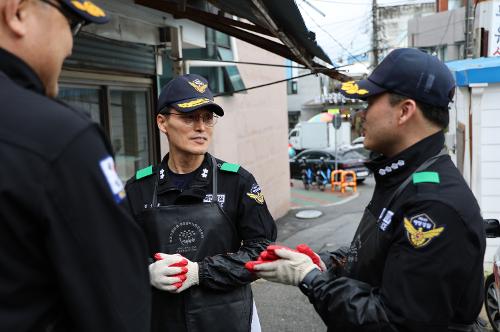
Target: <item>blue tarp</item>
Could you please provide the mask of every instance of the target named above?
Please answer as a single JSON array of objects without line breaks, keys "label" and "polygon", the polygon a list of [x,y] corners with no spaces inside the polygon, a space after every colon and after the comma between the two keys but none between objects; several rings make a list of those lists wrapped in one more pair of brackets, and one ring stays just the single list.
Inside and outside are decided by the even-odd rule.
[{"label": "blue tarp", "polygon": [[472,83],[500,83],[500,57],[494,57],[484,58],[480,58],[470,59],[447,62],[446,64],[454,74],[456,82],[458,86],[468,86]]}]

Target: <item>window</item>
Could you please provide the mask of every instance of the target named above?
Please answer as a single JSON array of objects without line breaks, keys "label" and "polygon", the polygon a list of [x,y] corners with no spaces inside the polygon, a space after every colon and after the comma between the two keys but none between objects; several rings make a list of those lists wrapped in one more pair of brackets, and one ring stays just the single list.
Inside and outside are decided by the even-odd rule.
[{"label": "window", "polygon": [[287,83],[287,93],[288,95],[297,94],[298,92],[298,85],[296,80],[288,80]]},{"label": "window", "polygon": [[92,120],[100,124],[110,139],[115,155],[115,161],[118,174],[124,182],[134,175],[137,170],[146,167],[153,162],[153,135],[150,128],[152,116],[150,103],[151,93],[151,87],[140,87],[119,86],[111,85],[97,86],[78,84],[62,84],[60,89],[59,98],[72,106],[88,113]]},{"label": "window", "polygon": [[93,121],[98,123],[102,125],[101,112],[101,89],[98,87],[87,87],[67,86],[61,88],[59,92],[59,98],[63,100],[67,103],[76,108],[82,110],[88,114]]},{"label": "window", "polygon": [[109,136],[115,153],[115,160],[118,173],[121,178],[127,179],[133,176],[137,170],[146,167],[150,164],[149,155],[150,138],[148,130],[148,120],[149,116],[148,101],[149,97],[147,91],[135,90],[114,89],[110,91],[110,132]]},{"label": "window", "polygon": [[287,84],[287,93],[288,95],[297,94],[298,92],[298,84],[297,80],[291,80],[291,78],[297,76],[298,74],[298,69],[293,67],[297,65],[297,64],[288,59],[285,61],[285,65],[289,67],[286,68],[286,78],[288,79]]},{"label": "window", "polygon": [[237,66],[225,63],[208,65],[207,63],[197,62],[195,60],[211,60],[233,61],[234,57],[230,38],[228,35],[207,27],[206,30],[206,49],[187,49],[183,50],[183,58],[190,59],[187,63],[189,67],[189,72],[203,76],[208,80],[210,89],[215,93],[233,92],[246,88],[242,80]]}]

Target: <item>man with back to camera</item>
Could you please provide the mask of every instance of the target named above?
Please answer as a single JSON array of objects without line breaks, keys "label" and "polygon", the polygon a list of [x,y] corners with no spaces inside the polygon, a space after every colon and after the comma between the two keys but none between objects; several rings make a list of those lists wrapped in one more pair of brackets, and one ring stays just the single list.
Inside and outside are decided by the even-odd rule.
[{"label": "man with back to camera", "polygon": [[149,331],[150,291],[145,237],[123,207],[125,195],[124,188],[115,170],[110,146],[99,127],[83,114],[51,98],[57,96],[58,79],[64,59],[71,54],[73,38],[84,24],[91,23],[104,23],[109,20],[104,11],[89,1],[67,0],[1,0],[0,5],[0,269],[0,331]]},{"label": "man with back to camera", "polygon": [[270,263],[254,263],[257,276],[273,281],[298,286],[314,306],[330,331],[358,332],[375,331],[472,331],[474,322],[481,309],[483,297],[483,259],[485,247],[485,238],[479,206],[460,173],[444,149],[444,133],[449,121],[448,106],[454,95],[455,83],[452,75],[446,66],[435,57],[415,49],[404,48],[395,50],[386,57],[367,79],[343,84],[341,93],[350,98],[367,99],[368,107],[364,114],[365,148],[382,153],[380,157],[367,163],[375,177],[376,185],[372,199],[367,207],[349,248],[342,248],[335,252],[320,254],[329,269],[323,272],[305,255],[285,249],[275,250],[276,254],[282,258]]}]

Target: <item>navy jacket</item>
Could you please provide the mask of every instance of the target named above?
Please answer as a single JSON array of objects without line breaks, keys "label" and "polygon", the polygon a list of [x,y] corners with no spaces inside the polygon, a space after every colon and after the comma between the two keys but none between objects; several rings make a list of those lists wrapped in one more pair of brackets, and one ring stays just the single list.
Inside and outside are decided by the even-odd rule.
[{"label": "navy jacket", "polygon": [[84,114],[45,96],[43,84],[29,66],[13,55],[0,48],[0,314],[0,331],[130,331],[143,332],[149,330],[150,302],[149,276],[146,265],[146,244],[144,236],[124,207],[124,192],[114,170],[111,149],[99,127]]}]

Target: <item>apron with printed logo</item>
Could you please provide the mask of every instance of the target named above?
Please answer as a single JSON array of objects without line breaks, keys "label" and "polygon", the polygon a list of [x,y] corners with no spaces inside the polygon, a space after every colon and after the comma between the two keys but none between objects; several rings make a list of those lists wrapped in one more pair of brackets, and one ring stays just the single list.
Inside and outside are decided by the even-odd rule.
[{"label": "apron with printed logo", "polygon": [[[241,244],[236,227],[219,205],[217,201],[217,161],[212,157],[212,198],[210,202],[184,205],[174,205],[162,206],[157,203],[157,195],[158,177],[156,178],[151,208],[144,210],[140,217],[147,236],[151,258],[157,252],[168,254],[179,254],[194,262],[202,261],[206,257],[238,251]],[[225,291],[218,291],[198,286],[194,286],[178,294],[173,294],[153,288],[152,332],[187,331],[235,331],[248,332],[250,328],[252,307],[252,296],[250,284]]]}]

